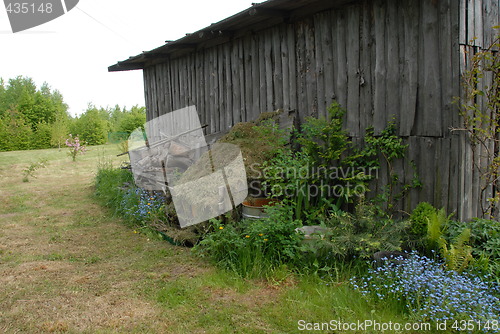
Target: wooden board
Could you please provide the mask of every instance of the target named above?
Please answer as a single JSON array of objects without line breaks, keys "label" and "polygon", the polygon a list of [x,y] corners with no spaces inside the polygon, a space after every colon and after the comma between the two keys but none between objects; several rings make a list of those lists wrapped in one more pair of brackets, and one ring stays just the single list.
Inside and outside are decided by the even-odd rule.
[{"label": "wooden board", "polygon": [[[394,116],[399,127],[399,134],[407,139],[411,148],[409,154],[423,170],[425,181],[433,183],[430,190],[413,191],[409,200],[400,204],[405,208],[412,208],[421,200],[432,201],[451,210],[459,210],[459,217],[471,217],[482,207],[475,197],[480,195],[479,175],[468,169],[477,159],[462,136],[450,133],[449,127],[461,125],[457,109],[451,102],[454,97],[460,95],[460,76],[468,66],[465,51],[489,44],[494,36],[491,26],[499,24],[499,0],[403,0],[397,1],[365,0],[342,3],[337,7],[285,22],[277,20],[275,24],[244,32],[236,31],[219,39],[221,43],[206,43],[180,56],[170,55],[144,69],[144,92],[149,119],[192,104],[197,106],[201,122],[210,124],[207,133],[221,133],[238,122],[254,120],[262,112],[281,108],[298,111],[298,118],[303,121],[306,116],[327,116],[326,109],[335,98],[347,110],[345,126],[351,136],[361,141],[367,127],[374,126],[377,135],[387,126],[387,122]],[[395,167],[411,178],[409,165],[405,163]],[[375,186],[381,188],[384,180]]]},{"label": "wooden board", "polygon": [[414,125],[417,108],[418,74],[418,57],[414,57],[418,54],[419,33],[415,26],[418,26],[419,18],[419,4],[412,0],[406,0],[403,7],[404,37],[404,42],[402,74],[400,83],[401,85],[401,99],[400,132],[401,136],[410,136]]},{"label": "wooden board", "polygon": [[359,60],[360,54],[360,37],[360,6],[358,5],[348,7],[346,15],[348,36],[346,43],[347,75],[347,101],[345,106],[347,110],[347,129],[350,136],[359,136],[360,132],[360,110],[359,106],[360,90],[360,78],[359,74],[360,70],[360,64]]},{"label": "wooden board", "polygon": [[374,74],[374,109],[373,126],[376,134],[379,134],[386,127],[388,119],[386,100],[387,93],[386,89],[387,73],[386,37],[386,22],[387,12],[385,4],[385,1],[378,0],[374,2],[375,38],[375,57],[374,61],[375,65]]}]

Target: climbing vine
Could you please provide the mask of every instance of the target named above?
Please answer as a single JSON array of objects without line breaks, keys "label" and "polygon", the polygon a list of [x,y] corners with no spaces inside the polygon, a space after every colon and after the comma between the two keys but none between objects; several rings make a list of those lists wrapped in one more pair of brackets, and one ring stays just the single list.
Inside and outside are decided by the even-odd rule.
[{"label": "climbing vine", "polygon": [[474,153],[473,167],[479,174],[481,178],[480,194],[482,215],[486,217],[496,217],[498,213],[498,205],[500,201],[500,59],[499,55],[500,45],[500,33],[488,48],[477,51],[474,55],[468,54],[470,61],[467,69],[462,78],[463,93],[461,98],[457,98],[460,114],[462,118],[462,128],[452,128],[453,131],[462,131],[466,133]]}]

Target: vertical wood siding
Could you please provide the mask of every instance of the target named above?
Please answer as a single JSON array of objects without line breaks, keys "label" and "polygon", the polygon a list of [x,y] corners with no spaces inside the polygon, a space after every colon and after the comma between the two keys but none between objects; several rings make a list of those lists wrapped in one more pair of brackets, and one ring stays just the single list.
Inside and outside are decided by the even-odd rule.
[{"label": "vertical wood siding", "polygon": [[410,210],[420,201],[430,201],[436,206],[458,211],[458,217],[467,218],[478,214],[476,175],[470,172],[474,152],[468,150],[464,136],[450,133],[449,128],[459,126],[460,120],[452,98],[460,95],[460,75],[466,65],[462,51],[474,36],[473,46],[481,47],[493,41],[492,26],[499,24],[499,0],[364,0],[342,8],[321,12],[300,21],[285,23],[231,40],[225,44],[197,51],[144,69],[145,91],[148,119],[191,105],[196,105],[202,124],[209,124],[208,132],[213,133],[226,130],[238,122],[255,120],[260,113],[279,109],[296,110],[301,120],[308,116],[327,117],[326,109],[335,99],[347,110],[345,126],[350,136],[359,139],[363,137],[366,128],[372,126],[377,134],[384,129],[389,121],[394,120],[409,147],[409,160],[396,168],[408,180],[413,175],[410,160],[416,164],[424,187],[421,191],[412,191],[401,209]]}]

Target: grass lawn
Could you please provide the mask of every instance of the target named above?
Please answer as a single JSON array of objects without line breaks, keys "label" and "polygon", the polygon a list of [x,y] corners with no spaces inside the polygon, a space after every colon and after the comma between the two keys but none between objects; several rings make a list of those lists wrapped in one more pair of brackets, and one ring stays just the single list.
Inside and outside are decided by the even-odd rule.
[{"label": "grass lawn", "polygon": [[[326,322],[333,320],[352,322],[372,319],[381,322],[406,322],[400,314],[386,305],[369,305],[343,281],[342,274],[327,283],[310,277],[297,277],[286,270],[278,271],[270,280],[244,280],[229,273],[222,272],[191,254],[190,249],[173,246],[150,235],[137,233],[96,203],[92,196],[92,182],[99,162],[110,158],[116,166],[127,157],[117,158],[118,148],[112,145],[91,147],[87,154],[79,156],[73,163],[65,150],[56,149],[31,151],[0,152],[0,333],[267,333],[299,333],[297,321]],[[34,172],[37,177],[23,183],[23,170],[40,159],[47,159],[46,167]],[[315,333],[332,333],[332,331],[315,331]],[[367,330],[359,333],[380,332]]]}]

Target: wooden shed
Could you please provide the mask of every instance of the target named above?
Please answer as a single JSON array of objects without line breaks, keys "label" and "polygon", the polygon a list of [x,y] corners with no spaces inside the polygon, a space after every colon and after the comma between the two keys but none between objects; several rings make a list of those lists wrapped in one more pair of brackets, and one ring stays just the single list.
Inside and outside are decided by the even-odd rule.
[{"label": "wooden shed", "polygon": [[[428,201],[451,212],[456,211],[458,218],[467,219],[481,214],[480,178],[472,166],[476,152],[468,145],[466,136],[449,128],[460,125],[459,113],[452,100],[461,94],[461,76],[467,65],[466,51],[473,53],[491,44],[495,37],[494,27],[500,23],[500,0],[269,0],[179,39],[110,66],[108,71],[120,71],[142,69],[144,73],[145,95],[148,120],[190,105],[196,105],[202,123],[209,124],[208,134],[226,130],[238,122],[256,119],[259,113],[278,109],[295,110],[301,120],[306,116],[326,116],[326,108],[336,99],[347,111],[345,127],[354,140],[362,139],[368,126],[373,126],[377,134],[394,118],[400,134],[409,145],[408,161],[414,161],[424,185],[421,190],[412,192],[400,206],[409,212],[419,201]],[[405,177],[411,178],[413,171],[408,162],[396,166]],[[387,180],[380,179],[379,186]]]}]

